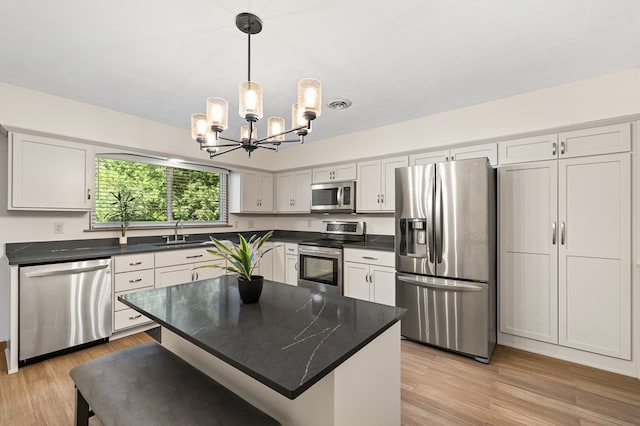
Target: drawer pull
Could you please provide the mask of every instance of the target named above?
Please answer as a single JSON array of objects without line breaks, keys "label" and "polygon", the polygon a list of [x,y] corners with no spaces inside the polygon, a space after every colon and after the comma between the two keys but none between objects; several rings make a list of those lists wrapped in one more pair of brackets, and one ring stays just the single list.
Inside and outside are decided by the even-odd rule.
[{"label": "drawer pull", "polygon": [[129,265],[132,266],[141,265],[142,263],[142,261],[137,261],[139,262],[130,262]]},{"label": "drawer pull", "polygon": [[198,254],[200,255],[195,255],[187,256],[184,258],[190,259],[194,258],[198,258],[203,257],[203,254]]},{"label": "drawer pull", "polygon": [[362,256],[363,259],[372,260],[378,260],[378,258],[370,256]]},{"label": "drawer pull", "polygon": [[133,320],[138,319],[142,317],[142,314],[138,314],[138,315],[131,316],[130,315],[129,320]]},{"label": "drawer pull", "polygon": [[135,279],[129,280],[129,283],[134,283],[142,281],[142,278],[137,278],[139,279]]}]

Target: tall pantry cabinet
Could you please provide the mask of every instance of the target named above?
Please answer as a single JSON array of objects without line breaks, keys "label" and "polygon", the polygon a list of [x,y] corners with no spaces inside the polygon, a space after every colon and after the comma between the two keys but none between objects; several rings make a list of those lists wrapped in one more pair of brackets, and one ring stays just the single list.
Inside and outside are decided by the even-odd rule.
[{"label": "tall pantry cabinet", "polygon": [[[514,154],[528,151],[537,159],[544,159],[545,152],[550,160],[509,164],[499,168],[500,272],[499,300],[501,332],[593,353],[627,360],[631,359],[631,183],[630,123],[609,126],[504,142],[499,152]],[[520,162],[528,156],[517,156]]]}]

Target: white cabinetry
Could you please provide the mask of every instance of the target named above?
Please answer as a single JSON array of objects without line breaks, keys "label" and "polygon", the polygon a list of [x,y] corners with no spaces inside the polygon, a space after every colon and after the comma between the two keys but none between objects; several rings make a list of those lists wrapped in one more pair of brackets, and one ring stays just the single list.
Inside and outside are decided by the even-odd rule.
[{"label": "white cabinetry", "polygon": [[39,210],[58,211],[91,210],[93,203],[93,148],[88,145],[52,138],[10,132],[9,155],[9,186],[8,209],[13,210]]},{"label": "white cabinetry", "polygon": [[629,151],[631,143],[631,123],[618,124],[558,133],[530,137],[500,142],[498,146],[500,165],[505,164],[576,157]]},{"label": "white cabinetry", "polygon": [[395,306],[395,254],[392,252],[358,249],[344,248],[344,296],[351,297],[388,305]]},{"label": "white cabinetry", "polygon": [[310,208],[311,192],[310,188],[311,182],[311,173],[307,171],[294,172],[278,174],[276,178],[276,211],[279,213],[306,213],[310,212]]},{"label": "white cabinetry", "polygon": [[125,294],[154,288],[154,257],[153,253],[136,254],[117,256],[113,258],[114,268],[114,287],[113,304],[114,308],[113,327],[114,332],[130,327],[137,326],[151,321],[140,313],[122,303],[117,300],[118,296]]},{"label": "white cabinetry", "polygon": [[269,213],[273,212],[273,176],[269,174],[253,172],[232,172],[229,177],[229,209],[230,213]]},{"label": "white cabinetry", "polygon": [[479,158],[485,157],[489,159],[490,164],[495,167],[498,163],[498,150],[496,142],[478,145],[468,146],[442,150],[413,154],[409,156],[409,165],[411,166],[427,164],[431,164],[439,162]]},{"label": "white cabinetry", "polygon": [[208,268],[193,269],[200,266],[216,264],[222,266],[224,265],[224,260],[216,258],[208,253],[205,248],[189,249],[175,250],[159,252],[155,254],[155,284],[157,288],[212,278],[225,274],[224,269],[206,267]]},{"label": "white cabinetry", "polygon": [[[581,350],[629,360],[631,347],[630,204],[631,191],[630,154],[626,153],[512,165],[500,168],[500,331]],[[570,146],[568,137],[565,149]]]},{"label": "white cabinetry", "polygon": [[312,174],[313,174],[312,179],[313,183],[320,183],[336,181],[341,181],[356,180],[357,176],[356,167],[356,163],[349,163],[345,164],[342,164],[313,169]]},{"label": "white cabinetry", "polygon": [[399,167],[404,167],[408,165],[408,158],[407,156],[362,162],[358,162],[358,184],[356,188],[357,199],[356,208],[358,212],[393,212],[395,208],[395,169]]},{"label": "white cabinetry", "polygon": [[[281,242],[273,242],[272,259],[273,271],[272,280],[276,282],[285,283],[285,264],[286,260],[285,255],[285,243]],[[296,286],[297,284],[297,277],[296,279]]]},{"label": "white cabinetry", "polygon": [[285,243],[284,253],[285,257],[285,264],[284,273],[285,271],[284,281],[286,284],[293,285],[297,286],[298,278],[298,245],[293,243]]}]

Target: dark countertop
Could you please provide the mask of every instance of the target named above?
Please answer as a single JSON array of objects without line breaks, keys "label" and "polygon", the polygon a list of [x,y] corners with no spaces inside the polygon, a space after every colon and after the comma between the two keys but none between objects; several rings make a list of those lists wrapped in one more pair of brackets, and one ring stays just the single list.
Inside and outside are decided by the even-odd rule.
[{"label": "dark countertop", "polygon": [[227,275],[218,278],[122,295],[119,300],[165,327],[290,399],[294,399],[398,321],[405,313],[405,309],[334,295],[265,280],[260,302],[248,305],[241,304],[237,288],[236,276]]},{"label": "dark countertop", "polygon": [[[128,246],[120,247],[116,238],[74,240],[15,243],[6,243],[5,251],[10,265],[19,265],[24,266],[51,263],[65,262],[96,259],[129,254],[191,248],[206,246],[212,235],[219,239],[227,239],[238,243],[238,233],[192,234],[188,237],[188,244],[165,244],[163,237],[130,237]],[[375,235],[367,235],[365,243],[350,243],[344,247],[394,251],[393,236]],[[270,241],[298,243],[305,240],[313,240],[321,238],[321,234],[317,232],[276,230]],[[261,230],[241,233],[248,239],[255,234],[260,236],[268,231]]]}]

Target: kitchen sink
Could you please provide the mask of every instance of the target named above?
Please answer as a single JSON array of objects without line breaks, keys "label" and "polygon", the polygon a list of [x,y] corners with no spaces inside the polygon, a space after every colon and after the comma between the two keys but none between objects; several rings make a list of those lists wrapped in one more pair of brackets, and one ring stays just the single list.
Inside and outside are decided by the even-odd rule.
[{"label": "kitchen sink", "polygon": [[204,246],[214,244],[210,241],[199,241],[179,240],[171,240],[163,242],[152,244],[155,246],[166,247],[179,246],[177,247],[192,246]]}]

